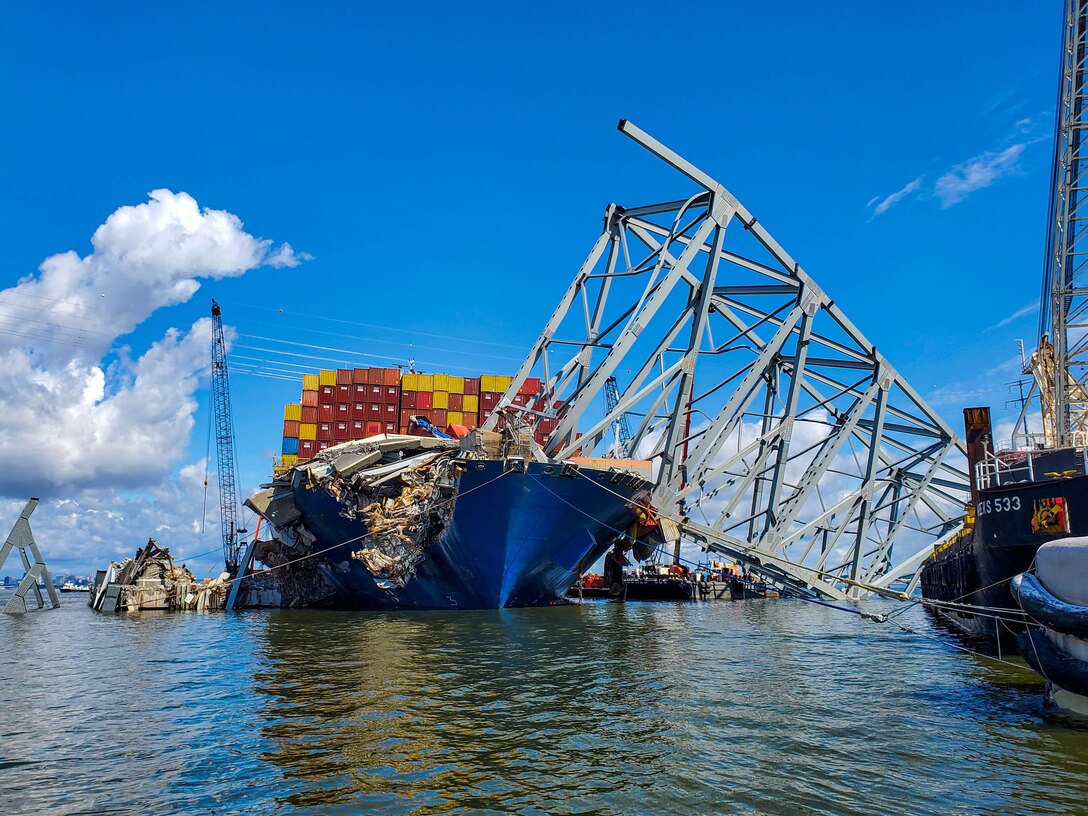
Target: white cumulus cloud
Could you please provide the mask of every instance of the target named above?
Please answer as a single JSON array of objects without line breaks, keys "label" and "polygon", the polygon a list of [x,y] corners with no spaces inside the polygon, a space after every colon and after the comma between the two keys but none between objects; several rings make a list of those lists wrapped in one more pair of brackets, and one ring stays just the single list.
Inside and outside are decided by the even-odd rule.
[{"label": "white cumulus cloud", "polygon": [[37,273],[0,292],[0,463],[0,494],[8,497],[75,495],[82,490],[139,489],[159,483],[177,466],[188,444],[201,378],[209,368],[210,320],[205,317],[184,330],[172,328],[133,360],[126,349],[111,355],[116,340],[127,334],[159,308],[188,301],[199,288],[201,280],[232,277],[266,264],[295,266],[305,257],[285,245],[248,235],[237,216],[222,210],[202,209],[189,194],[156,189],[145,204],[120,207],[93,233],[91,253],[81,258],[74,250],[46,258]]}]

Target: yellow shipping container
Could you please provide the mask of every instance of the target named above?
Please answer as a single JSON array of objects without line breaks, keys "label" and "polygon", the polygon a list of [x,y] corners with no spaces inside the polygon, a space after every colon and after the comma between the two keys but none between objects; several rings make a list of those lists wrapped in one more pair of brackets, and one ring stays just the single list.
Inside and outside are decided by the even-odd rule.
[{"label": "yellow shipping container", "polygon": [[463,424],[464,418],[463,412],[449,411],[447,415],[447,420],[448,424]]},{"label": "yellow shipping container", "polygon": [[478,395],[471,395],[465,394],[463,400],[463,412],[465,413],[474,414],[479,412],[479,399]]},{"label": "yellow shipping container", "polygon": [[303,374],[303,391],[315,391],[319,390],[319,376],[316,374]]},{"label": "yellow shipping container", "polygon": [[281,457],[281,464],[286,467],[290,467],[295,465],[298,461],[298,456],[294,454],[283,454]]},{"label": "yellow shipping container", "polygon": [[496,391],[500,392],[505,392],[512,382],[513,377],[509,376],[496,376],[497,386]]},{"label": "yellow shipping container", "polygon": [[301,404],[286,404],[284,407],[284,417],[285,421],[301,421]]},{"label": "yellow shipping container", "polygon": [[450,376],[446,374],[435,374],[433,377],[433,388],[435,392],[442,391],[447,393],[450,391],[449,384]]},{"label": "yellow shipping container", "polygon": [[454,376],[450,375],[449,378],[449,386],[447,390],[449,393],[464,394],[464,377]]},{"label": "yellow shipping container", "polygon": [[299,430],[299,440],[316,440],[316,424],[310,423],[300,423]]},{"label": "yellow shipping container", "polygon": [[497,377],[494,375],[482,375],[480,378],[480,390],[484,393],[492,393],[498,391],[497,384]]},{"label": "yellow shipping container", "polygon": [[337,385],[336,374],[336,370],[320,370],[319,379],[319,385]]},{"label": "yellow shipping container", "polygon": [[416,390],[420,392],[430,392],[434,390],[433,382],[434,378],[433,375],[418,374],[417,377],[417,386]]},{"label": "yellow shipping container", "polygon": [[418,391],[418,379],[419,375],[412,373],[406,373],[402,376],[401,383],[401,387],[402,391]]},{"label": "yellow shipping container", "polygon": [[436,391],[433,394],[433,409],[448,409],[449,405],[448,396],[448,392],[444,391]]}]

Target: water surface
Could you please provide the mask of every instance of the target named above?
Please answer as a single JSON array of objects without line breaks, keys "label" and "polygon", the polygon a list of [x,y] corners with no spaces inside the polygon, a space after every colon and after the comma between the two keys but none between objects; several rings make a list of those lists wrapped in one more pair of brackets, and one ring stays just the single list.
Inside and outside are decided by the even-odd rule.
[{"label": "water surface", "polygon": [[824,607],[779,600],[674,605],[590,603],[550,609],[381,614],[304,611],[103,616],[86,609],[84,596],[65,595],[62,608],[0,621],[0,814],[664,813],[818,814],[927,813],[955,814],[1078,813],[1088,807],[1088,731],[1051,718],[1041,708],[1042,683],[1034,674],[963,653],[916,608],[901,619],[929,636],[915,636]]}]

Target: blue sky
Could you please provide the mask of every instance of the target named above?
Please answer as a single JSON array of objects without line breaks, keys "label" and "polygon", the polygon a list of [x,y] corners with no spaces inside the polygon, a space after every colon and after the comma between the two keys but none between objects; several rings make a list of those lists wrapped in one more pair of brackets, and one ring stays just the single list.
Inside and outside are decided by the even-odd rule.
[{"label": "blue sky", "polygon": [[[119,333],[101,359],[107,394],[170,327],[185,335],[216,296],[239,336],[234,354],[269,357],[262,335],[428,362],[457,371],[513,371],[592,244],[608,202],[636,205],[686,196],[691,185],[614,130],[626,117],[725,183],[956,429],[966,404],[1005,405],[1017,338],[1034,344],[1035,314],[1001,322],[1036,303],[1040,283],[1061,4],[1006,4],[628,4],[618,7],[416,4],[404,6],[191,3],[179,6],[7,3],[0,11],[0,176],[6,288],[59,252],[91,253],[90,236],[120,207],[143,204],[152,190],[186,191],[200,206],[234,213],[250,235],[292,245],[292,263],[206,281],[189,299],[152,309],[131,332]],[[155,534],[149,521],[178,517],[159,533],[186,553],[217,547],[216,533],[194,534],[192,480],[205,453],[208,391],[196,385],[191,428],[174,425],[169,449],[146,451],[160,466],[74,478],[39,510],[43,539],[94,531],[57,558],[64,566],[89,567]],[[242,485],[256,486],[279,442],[282,403],[298,398],[298,384],[239,374],[233,383]],[[8,426],[8,460],[20,465],[58,443],[20,426]],[[44,492],[31,470],[3,484],[9,512],[30,492]],[[83,326],[109,320],[118,300],[111,295],[81,317]],[[28,396],[10,380],[0,393],[7,408]]]}]

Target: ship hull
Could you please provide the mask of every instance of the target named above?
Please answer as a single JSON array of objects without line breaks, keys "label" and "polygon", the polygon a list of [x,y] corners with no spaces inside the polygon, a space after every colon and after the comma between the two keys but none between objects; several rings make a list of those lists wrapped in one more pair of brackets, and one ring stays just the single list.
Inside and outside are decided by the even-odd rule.
[{"label": "ship hull", "polygon": [[[1014,576],[1030,569],[1038,549],[1043,543],[1073,535],[1088,535],[1088,475],[1070,478],[1025,482],[978,491],[976,525],[968,536],[923,566],[920,581],[923,598],[945,604],[930,606],[939,617],[965,633],[990,640],[1009,639],[1023,627],[1008,619],[998,621],[969,607],[1009,610],[1018,609],[1008,585]],[[1063,502],[1066,526],[1060,531],[1048,531],[1037,522],[1039,509],[1057,498]]]},{"label": "ship hull", "polygon": [[326,580],[336,589],[335,605],[348,608],[399,609],[497,608],[552,605],[562,602],[566,591],[590,565],[602,556],[620,532],[627,530],[635,516],[631,503],[649,499],[649,484],[635,476],[602,471],[566,469],[557,464],[531,463],[514,465],[500,460],[472,461],[458,480],[450,524],[426,550],[414,573],[401,587],[372,573],[351,553],[365,547],[366,522],[342,514],[339,502],[325,490],[307,487],[304,479],[295,480],[294,500],[307,528],[315,535],[314,551],[324,551],[320,568]]}]

